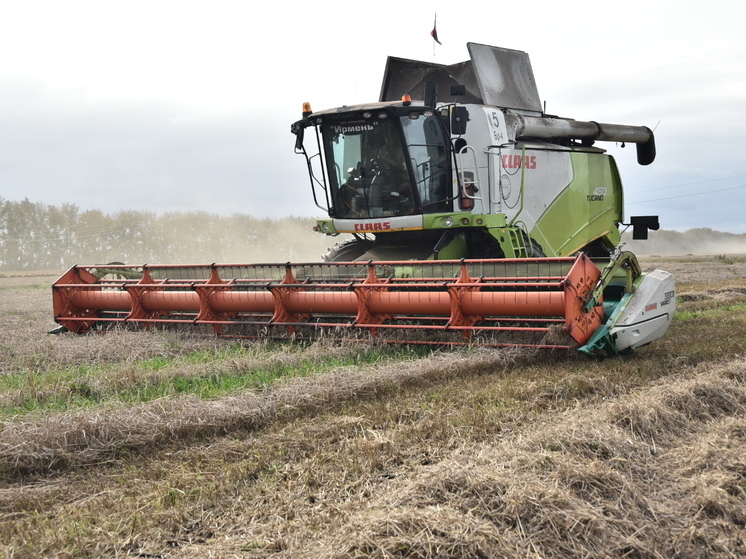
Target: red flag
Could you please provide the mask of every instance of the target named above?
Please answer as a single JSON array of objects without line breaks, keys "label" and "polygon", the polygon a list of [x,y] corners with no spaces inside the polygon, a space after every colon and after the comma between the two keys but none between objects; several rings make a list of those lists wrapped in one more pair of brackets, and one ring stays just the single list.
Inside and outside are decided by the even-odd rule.
[{"label": "red flag", "polygon": [[437,34],[437,14],[436,14],[433,28],[430,34],[436,42],[440,45],[442,45],[442,44],[439,40]]}]

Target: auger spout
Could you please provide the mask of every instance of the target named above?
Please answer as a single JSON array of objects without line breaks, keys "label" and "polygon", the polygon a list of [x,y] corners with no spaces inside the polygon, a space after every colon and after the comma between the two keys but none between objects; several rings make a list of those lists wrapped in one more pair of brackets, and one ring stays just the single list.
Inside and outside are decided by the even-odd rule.
[{"label": "auger spout", "polygon": [[654,134],[652,130],[645,126],[636,126],[600,123],[591,121],[586,122],[569,119],[550,117],[534,117],[508,112],[506,118],[508,126],[512,128],[516,139],[574,139],[591,142],[595,141],[624,142],[635,143],[637,147],[637,157],[639,165],[649,165],[655,160],[656,154]]}]

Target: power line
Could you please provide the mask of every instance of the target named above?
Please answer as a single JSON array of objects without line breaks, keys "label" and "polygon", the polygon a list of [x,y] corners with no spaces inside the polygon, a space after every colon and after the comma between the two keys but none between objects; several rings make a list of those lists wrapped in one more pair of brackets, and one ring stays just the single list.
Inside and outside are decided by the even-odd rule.
[{"label": "power line", "polygon": [[696,185],[733,179],[737,178],[746,177],[746,174],[741,174],[730,177],[726,177],[717,179],[712,179],[690,183],[685,184],[668,186],[653,188],[647,188],[644,190],[627,191],[630,193],[645,192],[675,188],[679,188]]},{"label": "power line", "polygon": [[712,190],[705,192],[692,193],[688,194],[683,194],[675,196],[640,201],[634,202],[627,202],[626,205],[631,205],[650,202],[660,201],[673,199],[687,197],[706,195],[719,192],[734,190],[739,189],[746,188],[746,185],[741,185],[741,186]]}]

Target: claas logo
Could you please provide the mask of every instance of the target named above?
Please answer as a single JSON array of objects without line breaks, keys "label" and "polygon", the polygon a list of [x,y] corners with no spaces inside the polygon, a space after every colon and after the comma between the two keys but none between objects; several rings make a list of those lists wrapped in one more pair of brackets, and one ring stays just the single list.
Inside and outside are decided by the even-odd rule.
[{"label": "claas logo", "polygon": [[378,222],[374,223],[367,222],[363,223],[354,223],[354,229],[356,232],[383,231],[390,230],[391,228],[390,222]]},{"label": "claas logo", "polygon": [[518,169],[522,167],[529,169],[537,169],[537,161],[536,156],[506,155],[502,155],[502,166],[506,169]]}]

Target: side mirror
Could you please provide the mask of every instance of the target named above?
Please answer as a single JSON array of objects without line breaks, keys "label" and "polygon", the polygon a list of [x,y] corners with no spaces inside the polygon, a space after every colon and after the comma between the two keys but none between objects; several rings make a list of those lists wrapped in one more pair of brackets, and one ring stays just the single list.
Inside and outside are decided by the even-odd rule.
[{"label": "side mirror", "polygon": [[298,127],[291,130],[296,135],[295,148],[296,151],[303,151],[304,129],[303,127]]},{"label": "side mirror", "polygon": [[633,240],[648,240],[648,229],[659,230],[660,226],[658,216],[632,216],[630,219],[630,224],[633,228]]}]

